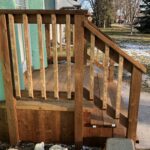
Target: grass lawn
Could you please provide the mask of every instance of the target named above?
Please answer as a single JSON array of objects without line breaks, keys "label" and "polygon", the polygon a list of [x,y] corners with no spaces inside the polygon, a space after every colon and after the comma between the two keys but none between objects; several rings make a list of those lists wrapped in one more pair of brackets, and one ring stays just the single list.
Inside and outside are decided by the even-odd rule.
[{"label": "grass lawn", "polygon": [[117,40],[123,40],[128,41],[126,40],[131,40],[135,42],[139,42],[137,41],[144,42],[150,42],[150,34],[145,34],[139,33],[135,28],[132,36],[130,33],[130,27],[128,25],[112,24],[112,27],[110,28],[101,28],[101,30],[112,38],[112,39]]}]

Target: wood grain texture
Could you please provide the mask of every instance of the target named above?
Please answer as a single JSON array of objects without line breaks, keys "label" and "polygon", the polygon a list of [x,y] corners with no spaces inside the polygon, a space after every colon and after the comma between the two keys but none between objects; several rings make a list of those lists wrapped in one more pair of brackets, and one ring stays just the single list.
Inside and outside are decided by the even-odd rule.
[{"label": "wood grain texture", "polygon": [[58,60],[57,45],[57,31],[56,20],[56,16],[55,14],[51,15],[52,23],[52,37],[53,43],[52,41],[53,45],[52,48],[53,46],[53,56],[54,70],[54,87],[55,97],[58,98],[59,98],[59,89],[58,74]]},{"label": "wood grain texture", "polygon": [[116,105],[116,118],[117,118],[121,117],[119,116],[120,112],[121,102],[121,96],[122,88],[122,84],[123,80],[122,82],[123,78],[122,80],[123,74],[123,67],[124,59],[121,55],[119,58],[118,76],[117,89]]},{"label": "wood grain texture", "polygon": [[71,41],[71,31],[70,22],[71,24],[70,19],[70,15],[66,15],[66,45],[67,59],[67,85],[68,99],[71,99],[71,51],[70,47]]},{"label": "wood grain texture", "polygon": [[91,35],[91,41],[90,56],[90,99],[93,100],[94,98],[94,55],[95,41],[95,37],[92,33]]},{"label": "wood grain texture", "polygon": [[16,100],[13,95],[13,87],[12,82],[10,58],[10,49],[8,35],[8,27],[6,21],[6,16],[4,15],[0,15],[0,50],[0,61],[3,62],[2,65],[2,70],[4,82],[4,87],[6,103],[6,107],[7,117],[9,133],[10,142],[12,145],[16,145],[19,141],[18,123],[17,121],[16,104]]},{"label": "wood grain texture", "polygon": [[108,94],[108,72],[109,58],[109,49],[108,45],[105,45],[105,49],[104,64],[104,76],[103,91],[103,109],[106,109],[107,108]]},{"label": "wood grain texture", "polygon": [[29,36],[29,27],[27,14],[26,16],[24,13],[23,18],[24,32],[25,49],[26,51],[26,57],[27,71],[27,75],[28,83],[27,81],[28,85],[28,91],[29,97],[33,97],[34,96],[33,93],[33,87],[32,74],[32,70],[31,55],[30,45]]},{"label": "wood grain texture", "polygon": [[[132,67],[130,66],[135,66],[144,73],[146,72],[146,70],[145,66],[136,61],[131,57],[119,48],[108,36],[103,33],[95,26],[93,26],[95,25],[91,23],[86,20],[84,22],[84,27],[90,31],[92,33],[100,40],[104,43],[108,45],[111,49],[112,52],[112,50],[116,52],[118,56],[117,57],[120,55],[125,58],[127,65],[124,66],[127,68],[127,70],[131,72],[132,71]],[[115,52],[114,55],[109,55],[112,57],[114,57],[115,54],[116,56]]]},{"label": "wood grain texture", "polygon": [[13,67],[14,78],[15,84],[15,93],[17,97],[21,97],[20,88],[20,79],[19,75],[18,62],[17,50],[16,43],[16,37],[15,30],[14,19],[13,15],[9,14],[8,16],[9,20],[9,27],[10,39],[11,51],[12,55]]},{"label": "wood grain texture", "polygon": [[109,79],[108,77],[109,82],[113,82],[114,78],[114,66],[115,62],[111,59],[110,60],[109,73]]},{"label": "wood grain texture", "polygon": [[46,46],[47,54],[47,58],[50,59],[51,55],[51,47],[50,34],[50,24],[45,24],[45,35],[46,39],[45,37],[46,41]]},{"label": "wood grain texture", "polygon": [[83,25],[84,16],[76,15],[75,18],[75,143],[76,149],[81,149],[83,141],[83,105],[83,73],[84,55],[84,29],[82,23]]},{"label": "wood grain texture", "polygon": [[41,82],[41,86],[40,84],[41,88],[41,93],[42,97],[46,99],[46,85],[45,72],[44,57],[44,52],[43,43],[42,28],[42,16],[39,14],[37,14],[37,18],[38,32],[38,38],[39,42],[38,40],[39,46],[40,60],[40,70]]},{"label": "wood grain texture", "polygon": [[131,75],[130,91],[129,103],[128,120],[128,124],[127,137],[133,139],[133,141],[136,141],[136,134],[138,118],[139,103],[140,99],[141,84],[142,80],[142,72],[138,69],[135,67],[133,67],[132,76]]}]

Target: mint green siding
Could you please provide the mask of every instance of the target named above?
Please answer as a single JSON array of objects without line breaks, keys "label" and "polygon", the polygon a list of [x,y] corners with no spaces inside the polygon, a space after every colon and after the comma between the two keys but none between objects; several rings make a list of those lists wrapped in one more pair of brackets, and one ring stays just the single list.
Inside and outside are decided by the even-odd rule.
[{"label": "mint green siding", "polygon": [[55,0],[45,0],[45,9],[55,9]]},{"label": "mint green siding", "polygon": [[[40,67],[40,61],[39,52],[38,37],[37,25],[30,25],[30,39],[31,43],[32,55],[32,61],[33,69],[39,69]],[[30,1],[32,0],[28,1],[28,5],[29,9],[42,9],[46,8],[44,6],[44,0],[36,0],[36,2],[34,1]],[[43,38],[44,52],[44,56],[45,60],[44,58],[45,67],[47,67],[47,56],[46,49],[45,40],[45,36],[44,25],[43,28]]]},{"label": "mint green siding", "polygon": [[[25,89],[24,88],[23,73],[21,60],[20,53],[20,49],[18,41],[19,41],[18,38],[18,32],[16,29],[16,35],[17,47],[18,61],[19,71],[20,79],[21,89]],[[15,0],[0,0],[0,9],[12,9],[16,8],[16,5]],[[0,101],[5,99],[4,92],[4,87],[2,73],[2,62],[0,62]],[[17,29],[17,27],[14,28]]]}]

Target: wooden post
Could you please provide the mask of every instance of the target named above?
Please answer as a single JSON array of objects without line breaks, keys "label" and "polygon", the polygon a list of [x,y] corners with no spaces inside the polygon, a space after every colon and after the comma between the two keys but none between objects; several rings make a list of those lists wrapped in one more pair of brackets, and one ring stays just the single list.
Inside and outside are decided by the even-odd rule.
[{"label": "wooden post", "polygon": [[83,75],[84,57],[84,30],[83,26],[84,16],[80,15],[75,15],[75,145],[77,150],[80,150],[83,142]]},{"label": "wooden post", "polygon": [[115,63],[111,58],[110,60],[109,73],[109,77],[108,78],[109,82],[113,82],[114,78],[114,63]]},{"label": "wooden post", "polygon": [[52,41],[53,45],[52,43],[53,51],[53,56],[54,70],[54,94],[55,98],[57,98],[58,100],[59,96],[59,85],[58,78],[59,80],[58,73],[58,60],[57,45],[57,28],[56,19],[56,15],[54,14],[51,15],[52,23]]},{"label": "wooden post", "polygon": [[29,97],[32,97],[33,99],[33,88],[32,73],[32,69],[31,54],[30,46],[29,35],[29,29],[28,18],[26,14],[24,14],[23,17],[24,33],[25,48],[26,52],[26,57],[27,71],[28,87],[28,93]]},{"label": "wooden post", "polygon": [[91,34],[91,41],[90,56],[90,100],[94,100],[94,55],[95,41],[95,35]]},{"label": "wooden post", "polygon": [[68,99],[71,99],[71,50],[70,46],[71,42],[70,39],[71,41],[71,36],[70,21],[70,15],[66,15],[66,45],[67,59],[67,92],[68,94],[67,95]]},{"label": "wooden post", "polygon": [[109,53],[110,49],[109,49],[108,45],[105,45],[105,50],[104,61],[103,66],[104,64],[104,79],[103,83],[104,81],[103,87],[104,85],[103,90],[103,109],[107,109],[107,105],[108,93],[108,71],[109,57]]},{"label": "wooden post", "polygon": [[37,14],[37,19],[38,29],[38,33],[39,47],[40,61],[40,71],[41,85],[41,93],[43,98],[46,99],[46,81],[45,72],[44,57],[44,50],[43,45],[42,30],[42,16],[39,14]]},{"label": "wooden post", "polygon": [[20,98],[21,97],[20,86],[19,70],[18,67],[18,58],[17,54],[16,41],[15,30],[14,19],[13,15],[9,14],[8,16],[9,22],[9,27],[10,39],[10,43],[11,47],[12,57],[14,72],[15,88],[16,96]]},{"label": "wooden post", "polygon": [[13,91],[12,78],[11,74],[10,59],[10,50],[8,38],[8,30],[6,22],[6,16],[4,15],[0,15],[0,60],[2,63],[2,70],[4,82],[4,87],[6,103],[7,118],[8,122],[9,133],[10,143],[13,145],[17,144],[19,141],[18,124],[17,119],[16,104],[16,100],[13,95]]},{"label": "wooden post", "polygon": [[129,107],[128,114],[128,124],[127,137],[134,140],[135,142],[136,140],[136,134],[138,118],[138,112],[139,106],[140,94],[142,78],[142,72],[138,69],[135,67],[133,67],[131,80],[130,89]]}]

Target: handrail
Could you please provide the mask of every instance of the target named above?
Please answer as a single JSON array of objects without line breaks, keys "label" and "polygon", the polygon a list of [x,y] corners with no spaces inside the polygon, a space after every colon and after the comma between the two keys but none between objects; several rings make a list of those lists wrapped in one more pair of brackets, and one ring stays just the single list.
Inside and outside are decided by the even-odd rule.
[{"label": "handrail", "polygon": [[91,23],[89,21],[85,20],[84,23],[84,27],[87,29],[93,34],[109,46],[114,50],[120,55],[130,62],[131,64],[135,66],[144,73],[146,73],[146,69],[144,65],[143,65],[137,61],[136,61],[131,57],[119,48],[115,43],[116,42],[114,42],[107,36],[106,36]]}]

